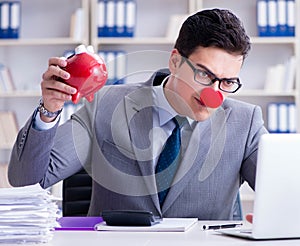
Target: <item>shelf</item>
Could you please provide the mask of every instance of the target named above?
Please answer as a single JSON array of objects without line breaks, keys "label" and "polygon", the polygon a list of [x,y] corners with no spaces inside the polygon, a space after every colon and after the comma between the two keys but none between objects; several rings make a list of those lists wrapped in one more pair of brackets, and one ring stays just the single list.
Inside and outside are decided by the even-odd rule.
[{"label": "shelf", "polygon": [[[0,40],[0,46],[24,46],[43,45],[68,45],[72,44],[76,45],[84,43],[83,42],[82,40],[75,40],[69,37],[64,37],[66,38],[43,38],[37,39],[39,38],[31,39],[4,39]],[[84,40],[85,45],[86,43],[87,45],[87,41]]]},{"label": "shelf", "polygon": [[20,91],[4,92],[0,92],[0,98],[17,98],[34,97],[39,97],[41,96],[41,92],[39,91],[29,91],[25,90],[27,91]]},{"label": "shelf", "polygon": [[99,38],[97,39],[97,43],[100,45],[104,44],[107,45],[115,44],[119,45],[123,44],[134,45],[138,45],[138,44],[142,45],[147,44],[151,45],[156,44],[165,44],[170,45],[174,44],[175,41],[169,38],[163,37],[140,37],[126,38],[116,37],[113,37],[109,38]]},{"label": "shelf", "polygon": [[289,92],[269,92],[262,90],[258,90],[259,89],[255,90],[246,90],[240,91],[234,94],[230,95],[231,96],[233,97],[238,96],[261,97],[296,97],[298,94],[296,90]]},{"label": "shelf", "polygon": [[[131,45],[142,45],[147,44],[151,45],[156,44],[163,44],[172,45],[176,42],[174,41],[176,40],[165,37],[135,37],[131,38],[113,37],[105,37],[101,38],[97,38],[96,41],[98,45],[110,45],[115,44],[120,45],[124,44]],[[290,44],[294,45],[297,41],[298,40],[294,37],[251,37],[250,40],[252,44]]]},{"label": "shelf", "polygon": [[299,41],[294,37],[250,37],[250,42],[253,44],[290,44],[294,45]]}]

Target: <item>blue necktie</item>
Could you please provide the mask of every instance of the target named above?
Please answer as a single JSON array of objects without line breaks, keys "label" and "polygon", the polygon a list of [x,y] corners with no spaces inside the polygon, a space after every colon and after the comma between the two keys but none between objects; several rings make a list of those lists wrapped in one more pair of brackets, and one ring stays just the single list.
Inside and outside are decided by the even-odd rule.
[{"label": "blue necktie", "polygon": [[172,118],[176,125],[171,134],[167,140],[163,149],[160,155],[157,163],[155,172],[156,174],[156,181],[160,205],[162,205],[164,201],[172,182],[178,166],[178,162],[180,151],[181,140],[180,139],[180,127],[176,119]]}]

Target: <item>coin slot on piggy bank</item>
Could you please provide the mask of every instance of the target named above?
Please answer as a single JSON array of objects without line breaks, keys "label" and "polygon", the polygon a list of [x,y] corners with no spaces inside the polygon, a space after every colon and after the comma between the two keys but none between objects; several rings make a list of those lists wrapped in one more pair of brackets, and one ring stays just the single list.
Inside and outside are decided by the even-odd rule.
[{"label": "coin slot on piggy bank", "polygon": [[108,77],[107,69],[105,64],[102,58],[94,55],[93,51],[89,48],[87,48],[83,45],[79,45],[79,46],[75,48],[75,54],[67,59],[67,66],[63,69],[69,73],[70,73],[70,78],[64,81],[64,82],[77,89],[76,93],[72,95],[72,99],[73,103],[77,104],[82,97],[86,98],[90,103],[94,98],[94,94],[105,85]]}]

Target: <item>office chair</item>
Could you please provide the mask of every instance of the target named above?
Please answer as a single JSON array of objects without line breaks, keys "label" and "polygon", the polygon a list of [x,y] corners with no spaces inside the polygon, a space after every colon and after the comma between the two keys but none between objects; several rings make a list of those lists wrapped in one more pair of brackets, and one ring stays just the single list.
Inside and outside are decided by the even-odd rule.
[{"label": "office chair", "polygon": [[62,194],[63,198],[62,205],[62,212],[63,216],[86,216],[89,208],[92,190],[92,179],[86,171],[83,169],[63,181],[63,189]]}]

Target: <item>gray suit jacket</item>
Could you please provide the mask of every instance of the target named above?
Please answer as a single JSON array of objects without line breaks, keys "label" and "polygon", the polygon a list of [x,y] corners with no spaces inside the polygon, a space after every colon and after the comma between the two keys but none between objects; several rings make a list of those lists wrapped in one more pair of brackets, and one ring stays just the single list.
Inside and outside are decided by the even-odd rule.
[{"label": "gray suit jacket", "polygon": [[102,210],[111,209],[137,209],[150,210],[155,214],[167,217],[195,217],[205,220],[225,220],[233,218],[233,209],[238,190],[242,182],[247,181],[254,189],[258,141],[261,135],[267,133],[263,125],[260,107],[231,99],[226,99],[220,108],[213,114],[211,118],[203,122],[197,122],[189,141],[188,147],[182,158],[180,165],[164,204],[161,209],[158,201],[153,163],[151,135],[154,130],[152,126],[153,111],[152,85],[157,79],[156,73],[147,83],[103,87],[97,94],[93,102],[85,105],[66,123],[46,131],[39,131],[33,128],[33,121],[36,111],[20,131],[13,149],[9,167],[9,179],[12,185],[17,186],[33,184],[38,182],[44,187],[48,187],[61,180],[74,174],[84,166],[93,178],[93,189],[89,215],[97,216]]}]

